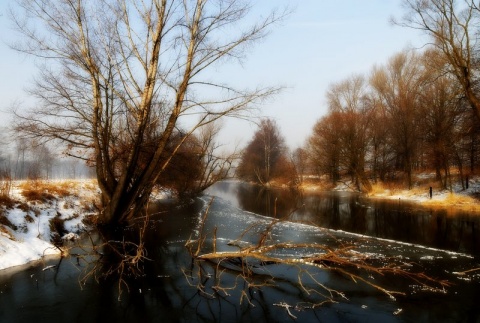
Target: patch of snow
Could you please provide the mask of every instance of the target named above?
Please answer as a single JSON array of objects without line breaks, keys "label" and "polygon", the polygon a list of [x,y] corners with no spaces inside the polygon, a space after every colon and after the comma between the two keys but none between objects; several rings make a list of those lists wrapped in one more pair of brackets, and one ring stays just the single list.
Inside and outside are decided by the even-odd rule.
[{"label": "patch of snow", "polygon": [[[50,220],[57,216],[64,221],[64,227],[68,233],[61,238],[65,240],[78,239],[78,234],[84,230],[86,226],[81,222],[86,214],[82,206],[93,201],[98,193],[96,186],[91,180],[72,181],[72,189],[75,194],[63,198],[45,202],[28,202],[21,194],[20,182],[14,182],[10,197],[19,203],[13,209],[5,209],[2,205],[0,208],[4,215],[17,230],[0,224],[0,270],[25,264],[48,255],[61,255],[61,250],[53,245],[51,238]],[[20,203],[25,203],[29,205],[29,210],[25,211]]]},{"label": "patch of snow", "polygon": [[54,247],[51,243],[28,234],[15,234],[15,240],[12,240],[0,234],[0,270],[3,269],[24,264],[39,259],[44,256],[49,255],[60,255],[60,250]]},{"label": "patch of snow", "polygon": [[60,239],[67,241],[71,241],[79,239],[79,235],[75,233],[71,232],[70,232],[66,234]]}]

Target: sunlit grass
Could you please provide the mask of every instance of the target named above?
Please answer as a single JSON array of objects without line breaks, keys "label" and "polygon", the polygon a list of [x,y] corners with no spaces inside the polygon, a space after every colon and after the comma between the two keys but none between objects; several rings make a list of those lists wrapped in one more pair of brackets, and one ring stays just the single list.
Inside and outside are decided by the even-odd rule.
[{"label": "sunlit grass", "polygon": [[20,183],[17,187],[21,190],[21,195],[28,201],[47,201],[56,198],[62,198],[70,196],[77,196],[79,190],[81,185],[85,185],[85,188],[94,191],[95,187],[96,187],[94,181],[82,182],[84,181],[72,180],[46,181],[37,180],[28,180]]},{"label": "sunlit grass", "polygon": [[480,212],[480,201],[473,197],[466,195],[452,193],[448,193],[441,199],[437,198],[430,200],[424,201],[423,204],[430,207],[435,208],[439,208],[446,209],[453,208],[457,210],[467,211],[471,211]]}]

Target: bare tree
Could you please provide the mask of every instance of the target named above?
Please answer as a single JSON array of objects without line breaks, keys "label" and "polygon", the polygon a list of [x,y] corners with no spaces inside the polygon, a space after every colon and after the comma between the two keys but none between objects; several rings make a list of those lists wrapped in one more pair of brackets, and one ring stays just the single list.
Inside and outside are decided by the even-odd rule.
[{"label": "bare tree", "polygon": [[340,178],[340,153],[341,145],[339,137],[336,135],[338,126],[341,121],[340,114],[335,112],[331,112],[327,115],[318,120],[314,126],[312,134],[308,140],[307,149],[309,157],[310,163],[312,163],[312,167],[319,175],[328,174],[333,184],[335,184]]},{"label": "bare tree", "polygon": [[480,14],[478,3],[472,0],[459,1],[455,0],[402,0],[407,11],[401,22],[395,22],[399,25],[421,30],[431,37],[432,43],[442,54],[446,63],[444,70],[452,74],[462,86],[464,94],[480,121],[480,96],[478,90],[478,86],[480,66],[478,56],[478,28],[480,21]]},{"label": "bare tree", "polygon": [[293,151],[291,155],[292,164],[294,167],[295,172],[297,179],[298,184],[302,184],[304,180],[305,175],[308,170],[307,164],[308,158],[308,154],[306,149],[301,147],[299,147]]},{"label": "bare tree", "polygon": [[[420,95],[421,108],[423,118],[420,119],[423,136],[426,142],[428,158],[435,170],[436,174],[436,179],[441,183],[443,188],[447,188],[447,180],[450,175],[450,167],[455,158],[458,144],[461,140],[459,124],[462,119],[462,115],[465,111],[462,101],[462,92],[458,83],[450,74],[443,74],[438,67],[439,55],[438,51],[426,51],[423,55],[423,62],[426,82]],[[461,159],[456,158],[457,165],[462,173]]]},{"label": "bare tree", "polygon": [[384,182],[393,169],[392,161],[394,158],[392,143],[392,139],[389,126],[389,117],[384,103],[377,93],[372,90],[369,96],[370,104],[372,109],[371,114],[371,125],[369,129],[370,146],[369,155],[370,168],[375,182],[379,179]]},{"label": "bare tree", "polygon": [[230,171],[234,162],[238,155],[235,148],[232,152],[220,151],[222,145],[217,140],[221,128],[218,124],[210,123],[201,129],[199,136],[200,147],[201,147],[199,158],[203,166],[201,175],[197,183],[196,191],[201,192],[215,183],[231,176]]},{"label": "bare tree", "polygon": [[418,55],[412,52],[401,52],[391,58],[385,67],[378,67],[373,71],[370,82],[376,94],[380,97],[389,117],[389,130],[392,137],[392,144],[396,152],[398,166],[406,173],[409,189],[412,185],[412,173],[417,152],[418,144],[419,114],[419,96],[423,82],[423,77],[422,67]]},{"label": "bare tree", "polygon": [[359,190],[370,190],[370,185],[365,174],[365,164],[367,151],[369,143],[369,130],[372,108],[369,103],[367,88],[367,84],[362,76],[355,75],[345,80],[334,84],[333,83],[327,93],[327,97],[330,111],[338,114],[340,121],[336,128],[336,134],[340,141],[340,164],[351,177],[352,181]]},{"label": "bare tree", "polygon": [[286,150],[285,141],[281,134],[275,121],[271,119],[263,119],[260,123],[253,137],[241,155],[239,164],[237,170],[237,176],[243,179],[253,181],[267,186],[271,180],[281,173],[278,167],[284,166],[284,162],[289,159],[286,156]]},{"label": "bare tree", "polygon": [[[103,208],[98,222],[108,224],[122,223],[141,213],[155,184],[180,146],[195,130],[224,116],[248,118],[248,111],[263,99],[277,92],[279,88],[236,89],[210,79],[204,73],[217,63],[242,58],[245,47],[265,36],[269,27],[285,15],[274,12],[249,26],[246,21],[251,9],[248,3],[240,0],[207,1],[153,0],[140,2],[127,0],[17,0],[19,12],[12,12],[13,22],[26,41],[14,45],[15,49],[43,59],[48,63],[42,70],[33,93],[41,102],[26,113],[18,111],[17,128],[25,137],[60,140],[68,145],[70,155],[85,159],[95,165],[98,183],[102,193]],[[195,122],[173,149],[166,149],[178,123],[185,118]],[[153,150],[144,147],[153,146]]]}]

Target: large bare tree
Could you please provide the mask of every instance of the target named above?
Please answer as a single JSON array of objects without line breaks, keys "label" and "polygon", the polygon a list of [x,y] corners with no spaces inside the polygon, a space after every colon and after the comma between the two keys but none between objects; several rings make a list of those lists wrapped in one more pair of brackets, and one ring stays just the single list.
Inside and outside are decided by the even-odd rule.
[{"label": "large bare tree", "polygon": [[[215,81],[204,72],[229,59],[242,59],[245,47],[265,36],[270,26],[284,16],[273,11],[264,18],[255,19],[256,23],[251,24],[251,6],[247,1],[233,0],[17,0],[17,7],[12,10],[12,20],[25,41],[12,46],[18,50],[42,59],[45,64],[32,92],[40,101],[28,111],[17,111],[17,128],[24,136],[60,141],[68,144],[68,154],[85,159],[95,165],[98,183],[102,193],[103,208],[98,221],[107,224],[117,224],[127,221],[141,212],[149,198],[152,188],[179,147],[195,130],[224,116],[245,117],[252,114],[246,112],[266,97],[277,92],[278,88],[237,89]],[[172,136],[182,121],[189,126],[173,149],[166,149]]]},{"label": "large bare tree", "polygon": [[336,134],[340,141],[340,166],[349,174],[354,185],[360,190],[370,190],[370,184],[365,173],[365,164],[368,147],[370,141],[369,134],[369,129],[372,115],[372,111],[368,97],[367,83],[362,75],[354,75],[340,82],[332,84],[326,94],[330,112],[337,113],[340,121],[336,128]]},{"label": "large bare tree", "polygon": [[431,44],[437,48],[443,55],[445,62],[445,70],[455,76],[461,85],[468,102],[480,121],[480,96],[478,90],[479,75],[480,69],[478,53],[479,48],[478,37],[480,18],[480,13],[478,2],[471,0],[403,0],[403,4],[406,10],[404,17],[398,24],[404,26],[424,31],[432,40]]},{"label": "large bare tree", "polygon": [[412,174],[418,148],[419,139],[418,130],[419,130],[420,96],[421,90],[424,83],[422,66],[418,55],[413,52],[404,51],[392,57],[385,67],[378,67],[374,69],[370,78],[370,82],[373,89],[376,93],[375,96],[379,97],[389,117],[389,125],[392,144],[396,152],[397,160],[397,165],[402,168],[407,176],[408,185],[410,189],[413,183]]}]

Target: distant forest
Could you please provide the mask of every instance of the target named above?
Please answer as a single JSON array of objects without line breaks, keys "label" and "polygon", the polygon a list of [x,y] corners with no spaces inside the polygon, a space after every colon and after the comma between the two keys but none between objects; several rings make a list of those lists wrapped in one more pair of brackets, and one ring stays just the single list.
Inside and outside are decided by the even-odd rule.
[{"label": "distant forest", "polygon": [[404,51],[391,57],[385,65],[373,67],[369,75],[355,75],[331,85],[326,94],[328,105],[328,114],[323,116],[317,121],[305,146],[289,153],[276,123],[270,119],[264,120],[243,154],[237,172],[240,178],[265,184],[274,178],[281,183],[299,183],[303,174],[323,176],[327,175],[333,183],[346,176],[360,190],[369,190],[371,182],[384,181],[402,181],[407,187],[412,187],[414,171],[432,171],[443,188],[447,188],[452,175],[458,175],[463,185],[468,175],[474,173],[480,165],[480,123],[458,79],[445,71],[446,62],[438,51],[430,49],[420,53],[413,51]]}]

